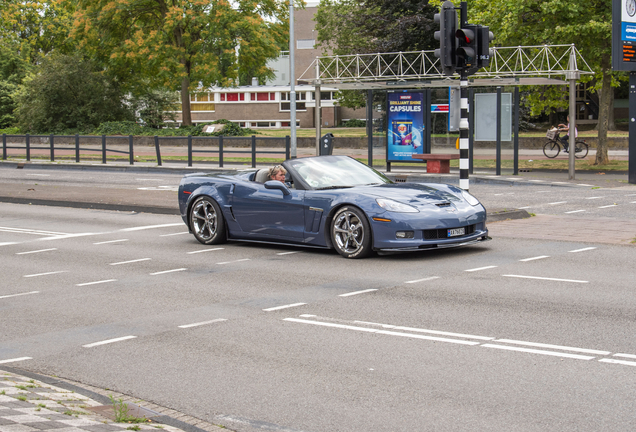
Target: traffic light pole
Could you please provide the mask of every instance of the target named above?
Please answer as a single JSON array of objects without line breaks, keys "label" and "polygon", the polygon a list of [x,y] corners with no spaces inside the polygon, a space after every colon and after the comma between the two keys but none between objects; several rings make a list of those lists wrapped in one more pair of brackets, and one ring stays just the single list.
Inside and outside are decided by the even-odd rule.
[{"label": "traffic light pole", "polygon": [[469,189],[469,171],[470,167],[469,156],[469,125],[468,80],[468,76],[466,72],[462,70],[460,76],[460,106],[461,110],[460,123],[460,131],[459,145],[460,153],[459,168],[460,174],[459,185],[461,189],[468,191]]}]

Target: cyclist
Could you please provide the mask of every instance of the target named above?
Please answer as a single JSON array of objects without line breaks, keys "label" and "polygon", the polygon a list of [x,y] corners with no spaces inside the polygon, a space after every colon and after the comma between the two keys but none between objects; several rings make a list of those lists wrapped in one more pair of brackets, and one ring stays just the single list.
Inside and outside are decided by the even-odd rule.
[{"label": "cyclist", "polygon": [[[569,116],[567,116],[567,120],[568,124],[567,125],[563,124],[558,125],[560,133],[561,132],[566,132],[568,133],[564,136],[559,138],[564,146],[564,150],[567,154],[568,150],[569,140],[569,128],[570,130]],[[576,127],[575,128],[575,140],[578,136],[578,131]]]}]

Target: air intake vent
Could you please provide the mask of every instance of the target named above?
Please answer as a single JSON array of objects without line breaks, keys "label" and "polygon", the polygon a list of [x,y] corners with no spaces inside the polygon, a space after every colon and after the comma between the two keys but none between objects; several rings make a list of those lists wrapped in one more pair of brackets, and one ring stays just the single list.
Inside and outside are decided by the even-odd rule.
[{"label": "air intake vent", "polygon": [[451,203],[449,202],[444,202],[440,203],[437,203],[436,206],[441,207],[447,207],[451,205]]},{"label": "air intake vent", "polygon": [[[427,240],[446,239],[451,237],[448,237],[448,229],[441,229],[423,230],[423,239]],[[470,225],[465,227],[465,232],[464,236],[472,234],[475,232],[475,225]],[[462,236],[457,236],[460,237]]]},{"label": "air intake vent", "polygon": [[405,183],[407,181],[407,177],[405,176],[396,176],[394,180],[397,183]]}]

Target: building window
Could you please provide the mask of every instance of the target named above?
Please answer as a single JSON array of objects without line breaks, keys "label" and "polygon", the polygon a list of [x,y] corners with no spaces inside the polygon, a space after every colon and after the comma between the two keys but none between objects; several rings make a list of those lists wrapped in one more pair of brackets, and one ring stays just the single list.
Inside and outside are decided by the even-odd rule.
[{"label": "building window", "polygon": [[259,92],[255,93],[251,93],[250,97],[252,101],[275,101],[276,99],[276,94],[274,93]]},{"label": "building window", "polygon": [[[306,99],[306,92],[297,92],[296,95],[296,101],[305,101]],[[290,93],[288,92],[281,92],[281,101],[289,101],[291,100]]]},{"label": "building window", "polygon": [[315,41],[314,39],[298,39],[297,42],[297,49],[301,50],[302,49],[314,49]]},{"label": "building window", "polygon": [[233,102],[244,101],[245,99],[245,94],[243,93],[239,93],[233,92],[235,93],[221,93],[220,96],[220,101],[225,102]]},{"label": "building window", "polygon": [[191,111],[195,112],[200,111],[215,111],[215,104],[213,103],[195,103],[191,104]]}]

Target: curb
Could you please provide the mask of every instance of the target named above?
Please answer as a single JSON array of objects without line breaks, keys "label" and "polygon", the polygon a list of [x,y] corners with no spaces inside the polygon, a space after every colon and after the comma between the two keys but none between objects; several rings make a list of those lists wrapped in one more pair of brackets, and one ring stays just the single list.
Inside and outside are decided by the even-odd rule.
[{"label": "curb", "polygon": [[[63,379],[44,375],[6,366],[1,366],[0,370],[43,382],[50,385],[74,392],[107,406],[112,406],[111,399],[107,396],[96,392],[75,384]],[[191,419],[201,424],[205,423],[208,427],[204,428],[206,429],[185,422],[164,414],[157,413],[158,415],[150,417],[153,422],[168,425],[182,430],[185,432],[207,432],[218,431],[222,429],[228,430],[228,429],[207,423],[195,418]],[[155,412],[155,410],[141,406],[135,403],[125,402],[130,406],[139,408],[143,411]],[[127,396],[110,390],[101,390],[105,393],[111,394],[118,399],[122,396]],[[189,416],[181,415],[184,417],[190,418]],[[136,402],[139,399],[135,398]]]},{"label": "curb", "polygon": [[106,210],[115,211],[158,214],[171,215],[181,215],[176,203],[174,208],[158,206],[148,206],[132,204],[119,204],[97,203],[78,201],[57,200],[47,199],[36,199],[9,197],[0,196],[0,202],[13,204],[34,205],[75,208],[84,209]]}]

